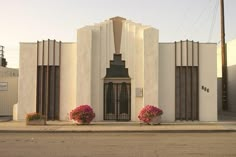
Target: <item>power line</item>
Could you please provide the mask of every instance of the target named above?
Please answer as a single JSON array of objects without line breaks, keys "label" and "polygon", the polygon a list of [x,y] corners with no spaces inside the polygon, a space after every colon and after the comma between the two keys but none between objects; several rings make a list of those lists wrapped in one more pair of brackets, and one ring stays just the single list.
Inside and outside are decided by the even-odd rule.
[{"label": "power line", "polygon": [[209,37],[208,38],[208,42],[211,40],[213,32],[216,19],[216,17],[218,10],[219,5],[219,1],[216,1],[216,3],[214,9],[213,17],[210,29]]},{"label": "power line", "polygon": [[186,39],[187,35],[188,34],[189,34],[189,37],[191,37],[193,33],[193,31],[194,33],[196,29],[196,25],[200,20],[205,13],[209,8],[210,3],[211,5],[212,0],[209,0],[207,5],[202,9],[200,13],[196,19],[192,24],[193,25],[189,25],[193,28],[195,29],[192,29],[192,31],[190,33],[186,33],[185,36]]},{"label": "power line", "polygon": [[187,17],[188,14],[189,16],[188,12],[191,6],[190,4],[185,10],[184,12],[184,16],[181,21],[182,21],[179,25],[176,30],[176,32],[180,32],[179,31],[183,32],[183,25],[185,24],[186,20],[185,20]]},{"label": "power line", "polygon": [[[183,28],[184,26],[187,21],[186,18],[187,18],[189,14],[188,13],[189,10],[191,9],[192,5],[191,5],[187,7],[186,8],[184,12],[184,17],[182,21],[178,27],[177,26],[176,32],[179,32],[180,31],[183,35],[185,39],[187,36],[187,35],[192,34],[193,30],[191,33],[187,33],[185,28],[184,30]],[[195,26],[204,14],[208,9],[208,6],[211,4],[212,0],[208,0],[208,2],[206,6],[202,9],[199,15],[196,19],[192,24],[193,25],[189,25],[192,27]]]}]

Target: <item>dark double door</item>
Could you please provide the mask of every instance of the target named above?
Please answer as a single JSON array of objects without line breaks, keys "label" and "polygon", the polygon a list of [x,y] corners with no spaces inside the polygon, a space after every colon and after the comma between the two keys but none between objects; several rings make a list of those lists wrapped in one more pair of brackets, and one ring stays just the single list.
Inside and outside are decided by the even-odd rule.
[{"label": "dark double door", "polygon": [[104,83],[104,120],[110,120],[125,121],[129,121],[131,118],[131,84],[126,82],[121,82],[117,83],[111,82],[107,82],[109,83]]}]

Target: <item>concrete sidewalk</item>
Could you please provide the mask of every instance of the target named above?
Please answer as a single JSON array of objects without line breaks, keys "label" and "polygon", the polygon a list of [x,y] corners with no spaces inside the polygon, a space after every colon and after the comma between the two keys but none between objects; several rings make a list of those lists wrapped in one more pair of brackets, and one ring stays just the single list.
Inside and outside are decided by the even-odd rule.
[{"label": "concrete sidewalk", "polygon": [[77,125],[72,122],[68,121],[47,121],[47,125],[41,126],[29,126],[25,124],[25,121],[11,121],[7,122],[0,122],[0,133],[13,132],[33,132],[38,133],[51,132],[55,133],[74,132],[86,133],[87,132],[126,132],[124,133],[133,132],[155,132],[184,133],[188,132],[193,133],[198,132],[196,133],[203,132],[236,132],[236,121],[226,122],[186,122],[166,123],[162,123],[159,125],[150,125],[142,124],[138,122],[93,122],[89,125]]}]

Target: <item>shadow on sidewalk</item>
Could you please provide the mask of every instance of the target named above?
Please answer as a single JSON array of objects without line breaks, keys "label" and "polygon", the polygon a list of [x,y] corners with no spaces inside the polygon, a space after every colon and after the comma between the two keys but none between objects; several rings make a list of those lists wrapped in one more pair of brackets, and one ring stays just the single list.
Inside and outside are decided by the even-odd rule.
[{"label": "shadow on sidewalk", "polygon": [[0,116],[0,122],[7,122],[12,120],[13,119],[12,116]]}]

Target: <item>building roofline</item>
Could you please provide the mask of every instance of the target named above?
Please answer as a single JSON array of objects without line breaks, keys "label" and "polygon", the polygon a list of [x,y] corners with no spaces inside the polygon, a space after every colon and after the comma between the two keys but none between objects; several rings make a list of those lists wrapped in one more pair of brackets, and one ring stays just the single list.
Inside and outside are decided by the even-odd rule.
[{"label": "building roofline", "polygon": [[[159,42],[159,44],[174,44],[176,42],[180,42],[181,40],[180,41],[170,42]],[[217,46],[217,43],[209,42],[199,42],[201,44],[216,44]],[[186,42],[186,40],[182,40],[182,42]],[[194,42],[198,42],[199,41],[192,41]],[[189,40],[187,41],[191,41],[193,40]]]},{"label": "building roofline", "polygon": [[[18,42],[21,44],[37,44],[37,42]],[[62,42],[62,44],[73,44],[78,43],[76,41],[74,42]],[[48,40],[43,40],[46,41]],[[56,41],[57,41],[57,40],[56,39]],[[58,42],[59,42],[59,41],[58,40]]]}]

